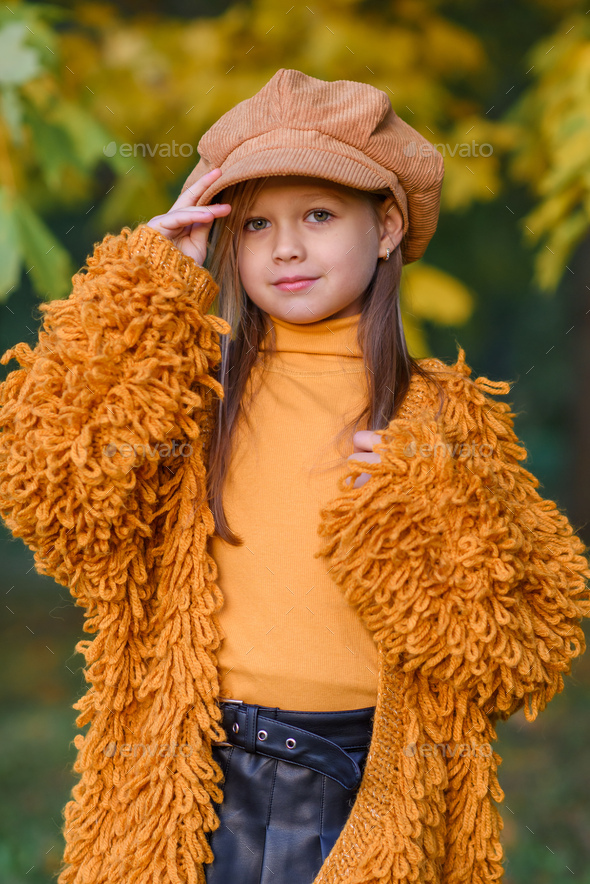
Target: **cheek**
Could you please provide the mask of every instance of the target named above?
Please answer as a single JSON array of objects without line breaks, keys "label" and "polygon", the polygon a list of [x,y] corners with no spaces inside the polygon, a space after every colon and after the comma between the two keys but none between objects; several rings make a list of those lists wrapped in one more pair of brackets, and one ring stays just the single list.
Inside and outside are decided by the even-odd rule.
[{"label": "cheek", "polygon": [[330,265],[333,266],[339,279],[346,280],[355,285],[364,284],[371,276],[375,269],[377,258],[377,254],[370,242],[365,243],[354,240],[337,249],[333,249],[330,257]]},{"label": "cheek", "polygon": [[369,266],[375,264],[378,254],[378,244],[369,231],[371,224],[348,230],[345,234],[333,240],[329,245],[331,256],[342,268],[346,268],[356,274],[363,274]]},{"label": "cheek", "polygon": [[251,251],[242,245],[238,252],[237,259],[239,276],[244,280],[248,278],[252,274],[255,263],[254,256]]},{"label": "cheek", "polygon": [[268,259],[263,256],[260,249],[250,248],[243,246],[238,250],[237,259],[237,266],[239,278],[247,294],[251,297],[264,285],[264,280],[269,272],[264,268],[269,265]]},{"label": "cheek", "polygon": [[264,252],[264,244],[255,235],[243,233],[238,249],[238,261],[247,264],[260,259]]}]

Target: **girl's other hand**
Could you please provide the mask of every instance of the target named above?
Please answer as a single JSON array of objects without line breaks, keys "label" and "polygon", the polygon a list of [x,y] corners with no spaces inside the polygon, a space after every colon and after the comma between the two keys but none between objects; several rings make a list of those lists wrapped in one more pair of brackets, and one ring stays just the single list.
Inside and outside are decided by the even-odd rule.
[{"label": "girl's other hand", "polygon": [[[374,445],[382,441],[382,436],[378,433],[366,430],[356,432],[353,436],[353,454],[349,455],[347,459],[355,459],[371,463],[376,463],[381,461],[380,455],[372,450]],[[361,473],[359,477],[355,480],[353,487],[356,488],[365,484],[371,476],[367,473]]]},{"label": "girl's other hand", "polygon": [[215,218],[229,214],[232,207],[228,204],[214,204],[197,207],[195,204],[202,194],[221,174],[221,169],[217,168],[211,170],[180,195],[167,214],[153,217],[147,224],[172,241],[175,246],[202,267],[206,257],[209,232]]}]

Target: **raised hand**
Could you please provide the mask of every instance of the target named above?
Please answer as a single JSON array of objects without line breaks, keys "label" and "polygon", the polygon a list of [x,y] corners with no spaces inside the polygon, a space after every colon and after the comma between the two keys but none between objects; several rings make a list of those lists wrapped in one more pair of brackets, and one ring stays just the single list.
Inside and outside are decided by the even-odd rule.
[{"label": "raised hand", "polygon": [[147,224],[169,239],[186,255],[202,267],[207,253],[207,242],[211,226],[216,218],[229,214],[232,205],[215,203],[208,206],[195,206],[202,193],[222,174],[221,169],[215,168],[204,175],[182,193],[167,213],[153,217]]}]

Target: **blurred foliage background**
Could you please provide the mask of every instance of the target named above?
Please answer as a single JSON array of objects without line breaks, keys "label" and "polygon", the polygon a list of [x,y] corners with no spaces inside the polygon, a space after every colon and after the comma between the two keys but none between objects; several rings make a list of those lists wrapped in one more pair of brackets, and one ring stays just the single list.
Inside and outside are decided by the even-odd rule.
[{"label": "blurred foliage background", "polygon": [[[101,2],[12,3],[0,9],[0,353],[21,339],[34,346],[40,322],[39,301],[68,296],[71,278],[106,233],[132,227],[168,209],[197,160],[199,136],[228,108],[255,93],[280,67],[297,68],[315,77],[366,81],[386,92],[398,114],[430,140],[444,155],[446,169],[439,226],[423,260],[404,269],[404,318],[411,352],[454,361],[460,343],[475,374],[514,382],[508,398],[517,414],[517,432],[529,451],[528,468],[540,478],[542,495],[558,501],[587,543],[590,493],[590,157],[590,17],[582,4],[568,0],[516,0],[491,4],[462,0],[317,0],[308,5],[272,0],[192,0]],[[51,882],[61,854],[61,811],[73,784],[75,717],[71,704],[87,689],[74,645],[82,633],[82,614],[62,587],[35,572],[32,555],[0,525],[1,584],[4,601],[1,655],[0,880],[5,884]],[[505,884],[554,884],[571,879],[590,884],[590,765],[584,753],[590,726],[590,654],[577,661],[565,689],[532,725],[520,713],[498,728],[506,861]]]}]

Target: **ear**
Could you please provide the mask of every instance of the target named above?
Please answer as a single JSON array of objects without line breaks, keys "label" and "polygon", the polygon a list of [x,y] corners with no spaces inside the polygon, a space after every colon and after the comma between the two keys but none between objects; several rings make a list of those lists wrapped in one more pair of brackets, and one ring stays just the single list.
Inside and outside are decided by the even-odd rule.
[{"label": "ear", "polygon": [[389,196],[383,202],[379,208],[379,212],[381,223],[381,232],[379,253],[379,257],[385,257],[387,248],[393,251],[399,244],[404,234],[403,227],[403,217],[393,196]]}]

